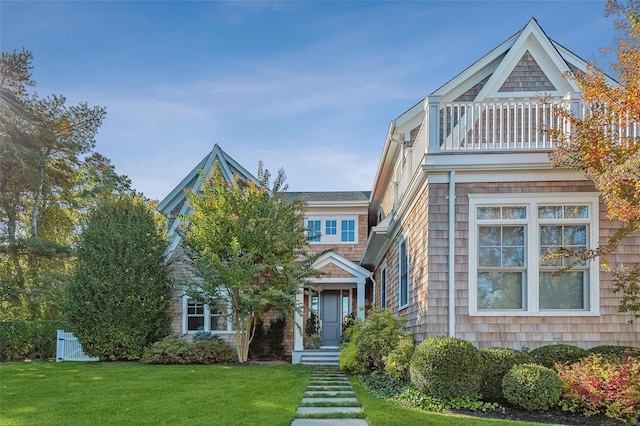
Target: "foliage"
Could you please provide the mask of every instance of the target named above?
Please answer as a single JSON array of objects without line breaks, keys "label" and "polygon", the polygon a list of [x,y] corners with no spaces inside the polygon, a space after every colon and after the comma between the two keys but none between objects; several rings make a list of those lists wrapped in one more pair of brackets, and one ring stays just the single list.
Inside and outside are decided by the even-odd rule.
[{"label": "foliage", "polygon": [[163,225],[153,207],[138,196],[123,195],[119,198],[107,199],[91,213],[77,251],[77,266],[67,293],[68,298],[66,311],[71,331],[77,336],[86,354],[99,357],[104,360],[134,360],[140,357],[145,347],[169,334],[169,319],[167,310],[170,299],[170,282],[168,266],[165,259],[167,246]]},{"label": "foliage", "polygon": [[[625,236],[640,231],[640,146],[634,132],[628,130],[640,122],[640,42],[639,7],[638,2],[631,0],[625,4],[615,0],[607,0],[607,14],[617,16],[616,25],[619,35],[615,51],[617,60],[609,64],[620,82],[612,85],[602,69],[594,64],[589,65],[586,73],[576,73],[571,76],[581,91],[583,100],[590,108],[583,116],[579,112],[559,109],[558,114],[570,121],[570,130],[552,131],[554,138],[560,142],[552,157],[554,166],[567,167],[583,171],[601,193],[610,219],[617,221],[618,228],[606,243],[581,255],[585,260],[598,258],[608,270],[605,257],[615,251]],[[627,262],[614,272],[615,290],[622,294],[619,308],[621,312],[631,312],[640,316],[640,263]],[[576,254],[566,253],[568,257]]]},{"label": "foliage", "polygon": [[304,339],[304,348],[307,349],[319,349],[322,344],[323,341],[321,336],[317,333],[314,334],[306,335]]},{"label": "foliage", "polygon": [[601,345],[588,349],[588,354],[598,354],[603,356],[607,358],[618,359],[623,359],[627,356],[632,356],[640,358],[640,348],[636,348],[627,346],[607,345]]},{"label": "foliage", "polygon": [[72,263],[69,258],[70,246],[76,239],[86,211],[105,195],[130,191],[130,181],[124,176],[118,176],[108,159],[92,151],[95,145],[94,138],[105,115],[104,107],[92,107],[85,103],[70,106],[63,95],[52,95],[41,99],[33,90],[35,83],[31,75],[33,56],[29,51],[2,53],[0,60],[0,196],[0,303],[0,320],[60,319],[60,302],[62,289],[66,284]]},{"label": "foliage", "polygon": [[507,401],[517,407],[523,408],[528,411],[546,410],[557,406],[560,400],[560,396],[562,391],[562,382],[555,371],[543,366],[535,364],[521,364],[514,365],[504,377],[502,383],[503,395]]},{"label": "foliage", "polygon": [[417,346],[413,355],[410,366],[410,375],[413,385],[426,394],[441,399],[464,398],[479,399],[482,374],[482,362],[479,351],[471,342],[447,336],[442,336],[435,338],[430,338],[424,341]]},{"label": "foliage", "polygon": [[[398,344],[401,338],[405,337],[403,329],[406,320],[395,317],[391,311],[384,309],[372,308],[368,313],[365,321],[355,320],[346,332],[348,341],[343,347],[346,352],[345,357],[349,357],[344,364],[350,366],[348,371],[354,374],[370,371],[384,371],[385,365],[383,358],[389,355]],[[341,352],[340,358],[344,357]]]},{"label": "foliage", "polygon": [[271,320],[269,328],[265,330],[262,318],[257,322],[255,333],[249,348],[249,359],[282,359],[284,355],[284,347],[283,343],[284,337],[284,332],[286,325],[286,320],[280,317],[275,319]]},{"label": "foliage", "polygon": [[216,339],[200,340],[191,343],[179,338],[168,337],[155,343],[150,347],[145,350],[140,360],[144,364],[178,365],[189,364],[203,364],[208,365],[222,363],[231,363],[235,361],[235,351],[227,344]]},{"label": "foliage", "polygon": [[305,335],[310,336],[308,335],[318,334],[319,330],[319,322],[318,315],[314,312],[310,312],[306,324],[305,331]]},{"label": "foliage", "polygon": [[556,344],[552,345],[542,346],[531,351],[530,354],[534,362],[545,367],[554,369],[557,363],[564,364],[571,364],[580,360],[588,355],[588,351],[577,346],[565,344]]},{"label": "foliage", "polygon": [[339,356],[339,368],[349,374],[356,375],[369,373],[361,359],[361,352],[357,344],[353,341],[350,341],[341,347],[341,350]]},{"label": "foliage", "polygon": [[405,383],[403,384],[393,380],[387,375],[379,372],[373,372],[372,374],[358,377],[369,393],[379,398],[390,400],[399,405],[406,407],[416,408],[427,411],[440,411],[456,409],[461,409],[473,411],[485,411],[497,408],[497,404],[487,403],[469,398],[453,398],[446,400],[439,399],[428,395],[420,391],[410,384]]},{"label": "foliage", "polygon": [[0,322],[0,362],[31,360],[35,359],[44,360],[55,358],[56,354],[56,330],[65,328],[67,322],[61,321],[10,321],[6,322]]},{"label": "foliage", "polygon": [[640,410],[640,358],[630,357],[615,362],[595,353],[572,365],[559,367],[558,374],[563,383],[563,393],[561,403],[562,409],[566,411],[579,412],[586,416],[597,414],[603,414],[612,418],[624,421],[630,421]]},{"label": "foliage", "polygon": [[223,365],[143,365],[139,363],[90,363],[64,362],[60,363],[0,363],[0,374],[2,410],[0,423],[4,425],[181,425],[290,425],[313,370],[307,366],[291,365],[249,366]]},{"label": "foliage", "polygon": [[415,345],[413,340],[413,336],[409,333],[406,333],[400,337],[396,347],[394,347],[388,355],[383,356],[384,370],[388,377],[394,381],[399,383],[408,382],[410,379],[409,374],[411,358],[415,349]]},{"label": "foliage", "polygon": [[509,348],[496,348],[487,348],[480,350],[483,366],[483,373],[481,387],[482,398],[484,401],[502,403],[505,401],[502,391],[502,381],[506,373],[515,365],[528,363],[532,362],[531,358],[528,353],[514,350]]},{"label": "foliage", "polygon": [[229,183],[224,177],[220,166],[217,162],[210,180],[201,175],[202,184],[201,191],[186,193],[191,213],[184,217],[187,227],[183,231],[183,242],[190,260],[191,270],[183,279],[187,295],[213,307],[229,306],[228,315],[235,331],[239,362],[247,362],[249,346],[253,338],[258,320],[268,311],[277,311],[287,318],[296,308],[296,294],[303,279],[316,273],[311,266],[314,259],[308,258],[305,251],[308,244],[303,222],[304,206],[301,200],[285,198],[282,192],[286,191],[284,170],[280,170],[272,186],[270,173],[259,164],[257,181],[241,182],[237,176]]},{"label": "foliage", "polygon": [[199,331],[195,333],[194,332],[192,339],[193,342],[203,341],[216,340],[219,342],[222,342],[222,339],[218,336],[210,332],[203,331]]}]

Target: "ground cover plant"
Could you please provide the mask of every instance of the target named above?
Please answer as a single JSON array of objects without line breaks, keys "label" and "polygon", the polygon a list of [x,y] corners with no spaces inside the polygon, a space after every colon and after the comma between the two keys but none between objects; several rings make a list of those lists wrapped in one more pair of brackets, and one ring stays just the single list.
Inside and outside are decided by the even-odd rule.
[{"label": "ground cover plant", "polygon": [[292,365],[242,366],[235,365],[217,366],[184,365],[180,366],[153,366],[134,363],[67,363],[0,363],[0,425],[84,425],[88,424],[113,425],[133,424],[137,425],[176,424],[205,425],[215,424],[228,425],[290,425],[313,370],[309,367]]}]

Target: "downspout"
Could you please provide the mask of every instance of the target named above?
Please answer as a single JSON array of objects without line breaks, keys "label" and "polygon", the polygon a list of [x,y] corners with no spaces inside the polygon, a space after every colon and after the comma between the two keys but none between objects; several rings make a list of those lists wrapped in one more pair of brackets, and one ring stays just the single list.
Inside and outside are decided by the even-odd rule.
[{"label": "downspout", "polygon": [[449,173],[448,216],[448,335],[455,338],[455,194],[456,172],[452,169]]},{"label": "downspout", "polygon": [[374,279],[374,274],[375,273],[371,272],[369,277],[368,277],[372,282],[372,306],[375,307],[376,307],[376,300],[377,302],[376,293],[376,286],[377,284],[375,280]]}]

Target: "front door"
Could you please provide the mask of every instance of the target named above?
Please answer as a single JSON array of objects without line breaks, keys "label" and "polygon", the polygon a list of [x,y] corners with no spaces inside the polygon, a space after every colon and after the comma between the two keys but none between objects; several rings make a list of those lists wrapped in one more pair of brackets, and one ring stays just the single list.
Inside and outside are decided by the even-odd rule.
[{"label": "front door", "polygon": [[321,338],[322,336],[323,346],[338,346],[340,341],[341,321],[341,307],[340,303],[341,297],[341,292],[338,290],[325,290],[320,293],[321,305],[320,310],[322,323]]}]

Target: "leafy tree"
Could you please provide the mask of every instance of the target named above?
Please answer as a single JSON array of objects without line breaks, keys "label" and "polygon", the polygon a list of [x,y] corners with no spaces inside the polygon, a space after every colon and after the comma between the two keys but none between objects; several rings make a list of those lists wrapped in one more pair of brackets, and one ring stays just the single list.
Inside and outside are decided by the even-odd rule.
[{"label": "leafy tree", "polygon": [[170,277],[166,257],[167,241],[163,230],[165,226],[154,209],[154,205],[135,195],[124,195],[106,199],[90,214],[87,227],[83,233],[77,252],[77,265],[67,293],[66,311],[71,330],[78,338],[87,354],[107,360],[128,360],[139,359],[145,348],[169,333],[169,319],[167,310],[170,299]]},{"label": "leafy tree", "polygon": [[254,336],[257,324],[263,314],[272,310],[281,312],[286,318],[296,307],[296,295],[303,279],[315,273],[311,266],[312,258],[307,257],[305,251],[308,244],[303,221],[304,206],[300,200],[292,200],[282,195],[286,190],[284,170],[280,170],[271,187],[270,173],[259,164],[257,181],[243,182],[236,177],[232,182],[227,182],[223,176],[220,166],[217,162],[212,178],[208,180],[201,175],[202,185],[201,192],[187,192],[187,200],[192,211],[184,218],[189,225],[184,230],[184,243],[192,268],[193,279],[185,278],[186,293],[195,299],[208,304],[214,309],[227,309],[226,314],[231,321],[235,331],[239,362],[247,362],[249,346]]},{"label": "leafy tree", "polygon": [[103,107],[91,107],[85,103],[69,106],[63,96],[55,94],[41,99],[31,88],[36,85],[31,74],[33,56],[29,51],[3,53],[0,61],[0,319],[22,319],[59,318],[57,304],[61,287],[66,280],[71,263],[69,247],[77,237],[82,219],[91,206],[95,204],[102,194],[130,191],[130,181],[124,176],[118,176],[109,160],[92,151],[95,144],[95,136],[106,112]]},{"label": "leafy tree", "polygon": [[[576,73],[571,76],[582,91],[583,101],[591,107],[583,116],[566,111],[559,111],[572,125],[568,134],[558,134],[556,139],[561,141],[552,155],[554,165],[583,171],[602,194],[610,219],[618,221],[619,227],[609,241],[598,248],[583,254],[582,259],[593,259],[599,256],[606,268],[606,256],[617,249],[624,237],[640,231],[640,145],[637,132],[629,131],[640,124],[640,25],[639,2],[632,0],[624,4],[614,0],[608,0],[606,14],[619,16],[616,25],[620,33],[616,48],[617,61],[610,64],[620,83],[612,85],[603,71],[594,64],[589,65],[586,73]],[[623,312],[634,312],[636,317],[640,317],[640,262],[626,265],[613,273],[616,291],[622,293],[619,309]],[[574,256],[574,253],[563,253],[567,256]]]}]

